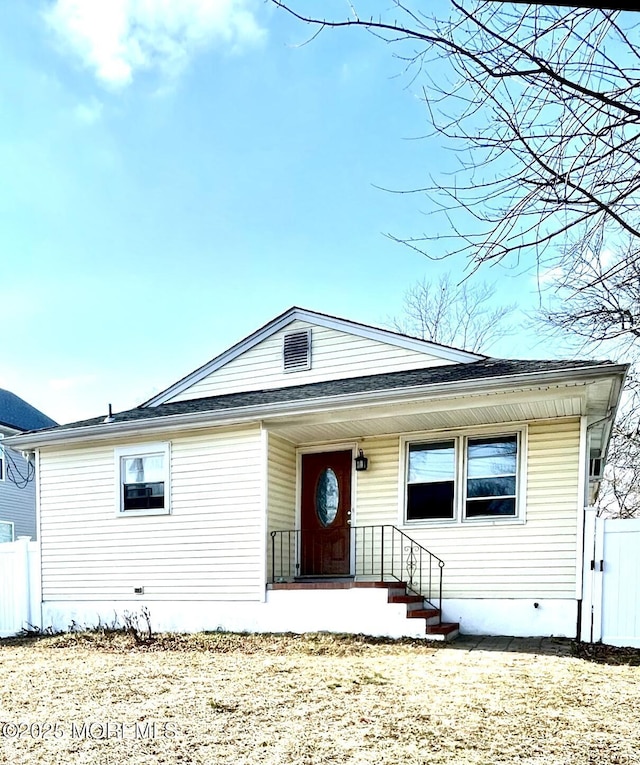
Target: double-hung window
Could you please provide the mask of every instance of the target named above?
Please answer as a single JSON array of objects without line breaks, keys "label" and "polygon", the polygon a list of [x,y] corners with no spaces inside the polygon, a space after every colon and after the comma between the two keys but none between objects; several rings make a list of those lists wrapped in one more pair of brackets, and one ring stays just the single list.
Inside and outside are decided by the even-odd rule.
[{"label": "double-hung window", "polygon": [[517,508],[518,448],[518,438],[517,434],[503,436],[466,439],[466,469],[465,518],[516,516]]},{"label": "double-hung window", "polygon": [[455,461],[455,440],[410,444],[408,448],[407,515],[407,520],[454,519],[455,479],[456,468]]},{"label": "double-hung window", "polygon": [[169,443],[153,443],[135,446],[117,448],[115,452],[116,464],[118,500],[116,507],[119,515],[142,515],[165,514],[170,512],[169,468]]},{"label": "double-hung window", "polygon": [[462,521],[521,518],[523,513],[518,500],[522,479],[521,470],[524,428],[520,428],[516,432],[478,435],[463,435],[435,440],[407,441],[405,445],[406,480],[405,493],[405,518],[406,522],[449,521]]}]

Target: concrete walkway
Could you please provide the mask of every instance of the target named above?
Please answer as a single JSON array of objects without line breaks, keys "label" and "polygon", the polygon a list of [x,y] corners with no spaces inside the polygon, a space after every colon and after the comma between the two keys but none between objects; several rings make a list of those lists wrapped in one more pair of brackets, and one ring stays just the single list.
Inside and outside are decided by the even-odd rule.
[{"label": "concrete walkway", "polygon": [[470,651],[518,652],[562,656],[572,656],[572,641],[566,638],[534,637],[527,638],[503,636],[479,636],[461,635],[446,646],[453,649]]}]

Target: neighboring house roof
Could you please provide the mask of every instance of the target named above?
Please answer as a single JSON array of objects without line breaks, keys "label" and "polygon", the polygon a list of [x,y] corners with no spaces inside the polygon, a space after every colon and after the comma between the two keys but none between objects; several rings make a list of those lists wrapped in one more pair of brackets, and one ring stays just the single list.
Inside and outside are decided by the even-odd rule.
[{"label": "neighboring house roof", "polygon": [[31,431],[58,426],[55,421],[13,393],[4,389],[0,389],[0,424],[10,428],[22,431]]},{"label": "neighboring house roof", "polygon": [[514,378],[531,383],[531,377],[544,376],[565,377],[570,374],[598,373],[607,374],[623,368],[608,361],[542,360],[506,360],[490,358],[483,358],[475,362],[417,369],[320,382],[274,389],[229,394],[162,404],[150,408],[143,404],[137,408],[114,414],[108,422],[104,416],[68,424],[54,428],[54,432],[70,431],[107,423],[111,426],[123,423],[197,413],[215,413],[299,402],[336,397],[371,393],[398,392],[423,388],[427,392],[430,387],[494,380],[501,383],[507,378]]},{"label": "neighboring house roof", "polygon": [[294,306],[213,359],[142,404],[142,407],[155,407],[174,397],[290,324],[298,320],[308,322],[314,325],[339,331],[419,352],[429,354],[452,363],[468,363],[488,358],[483,355],[409,336],[385,329],[379,328]]}]

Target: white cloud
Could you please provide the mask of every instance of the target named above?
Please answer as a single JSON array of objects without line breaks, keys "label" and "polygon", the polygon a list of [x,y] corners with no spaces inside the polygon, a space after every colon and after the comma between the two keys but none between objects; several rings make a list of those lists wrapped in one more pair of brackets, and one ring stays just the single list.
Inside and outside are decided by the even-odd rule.
[{"label": "white cloud", "polygon": [[116,87],[123,87],[131,83],[136,73],[143,70],[160,69],[173,74],[179,73],[197,49],[209,45],[218,44],[233,50],[258,43],[265,35],[249,6],[256,0],[56,0],[45,14],[47,21],[68,48],[106,84]]},{"label": "white cloud", "polygon": [[101,102],[96,99],[91,99],[89,102],[77,104],[74,110],[74,115],[78,122],[84,125],[89,126],[95,124],[101,117],[103,105]]},{"label": "white cloud", "polygon": [[600,263],[603,269],[605,270],[611,267],[616,261],[616,255],[614,251],[605,247],[600,254]]},{"label": "white cloud", "polygon": [[539,286],[546,285],[560,280],[564,276],[564,272],[562,268],[558,266],[559,267],[554,267],[548,268],[540,272],[535,278]]}]

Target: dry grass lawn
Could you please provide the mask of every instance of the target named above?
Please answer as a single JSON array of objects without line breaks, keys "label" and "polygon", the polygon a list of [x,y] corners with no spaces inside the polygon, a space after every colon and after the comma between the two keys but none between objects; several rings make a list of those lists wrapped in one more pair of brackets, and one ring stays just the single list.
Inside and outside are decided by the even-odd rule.
[{"label": "dry grass lawn", "polygon": [[237,636],[217,635],[165,639],[146,647],[135,647],[129,636],[72,635],[0,643],[0,761],[17,765],[154,763],[224,765],[320,765],[324,763],[365,763],[375,765],[536,763],[547,765],[623,765],[640,762],[640,666],[597,664],[576,657],[433,647],[416,642],[386,643],[327,636]]}]

